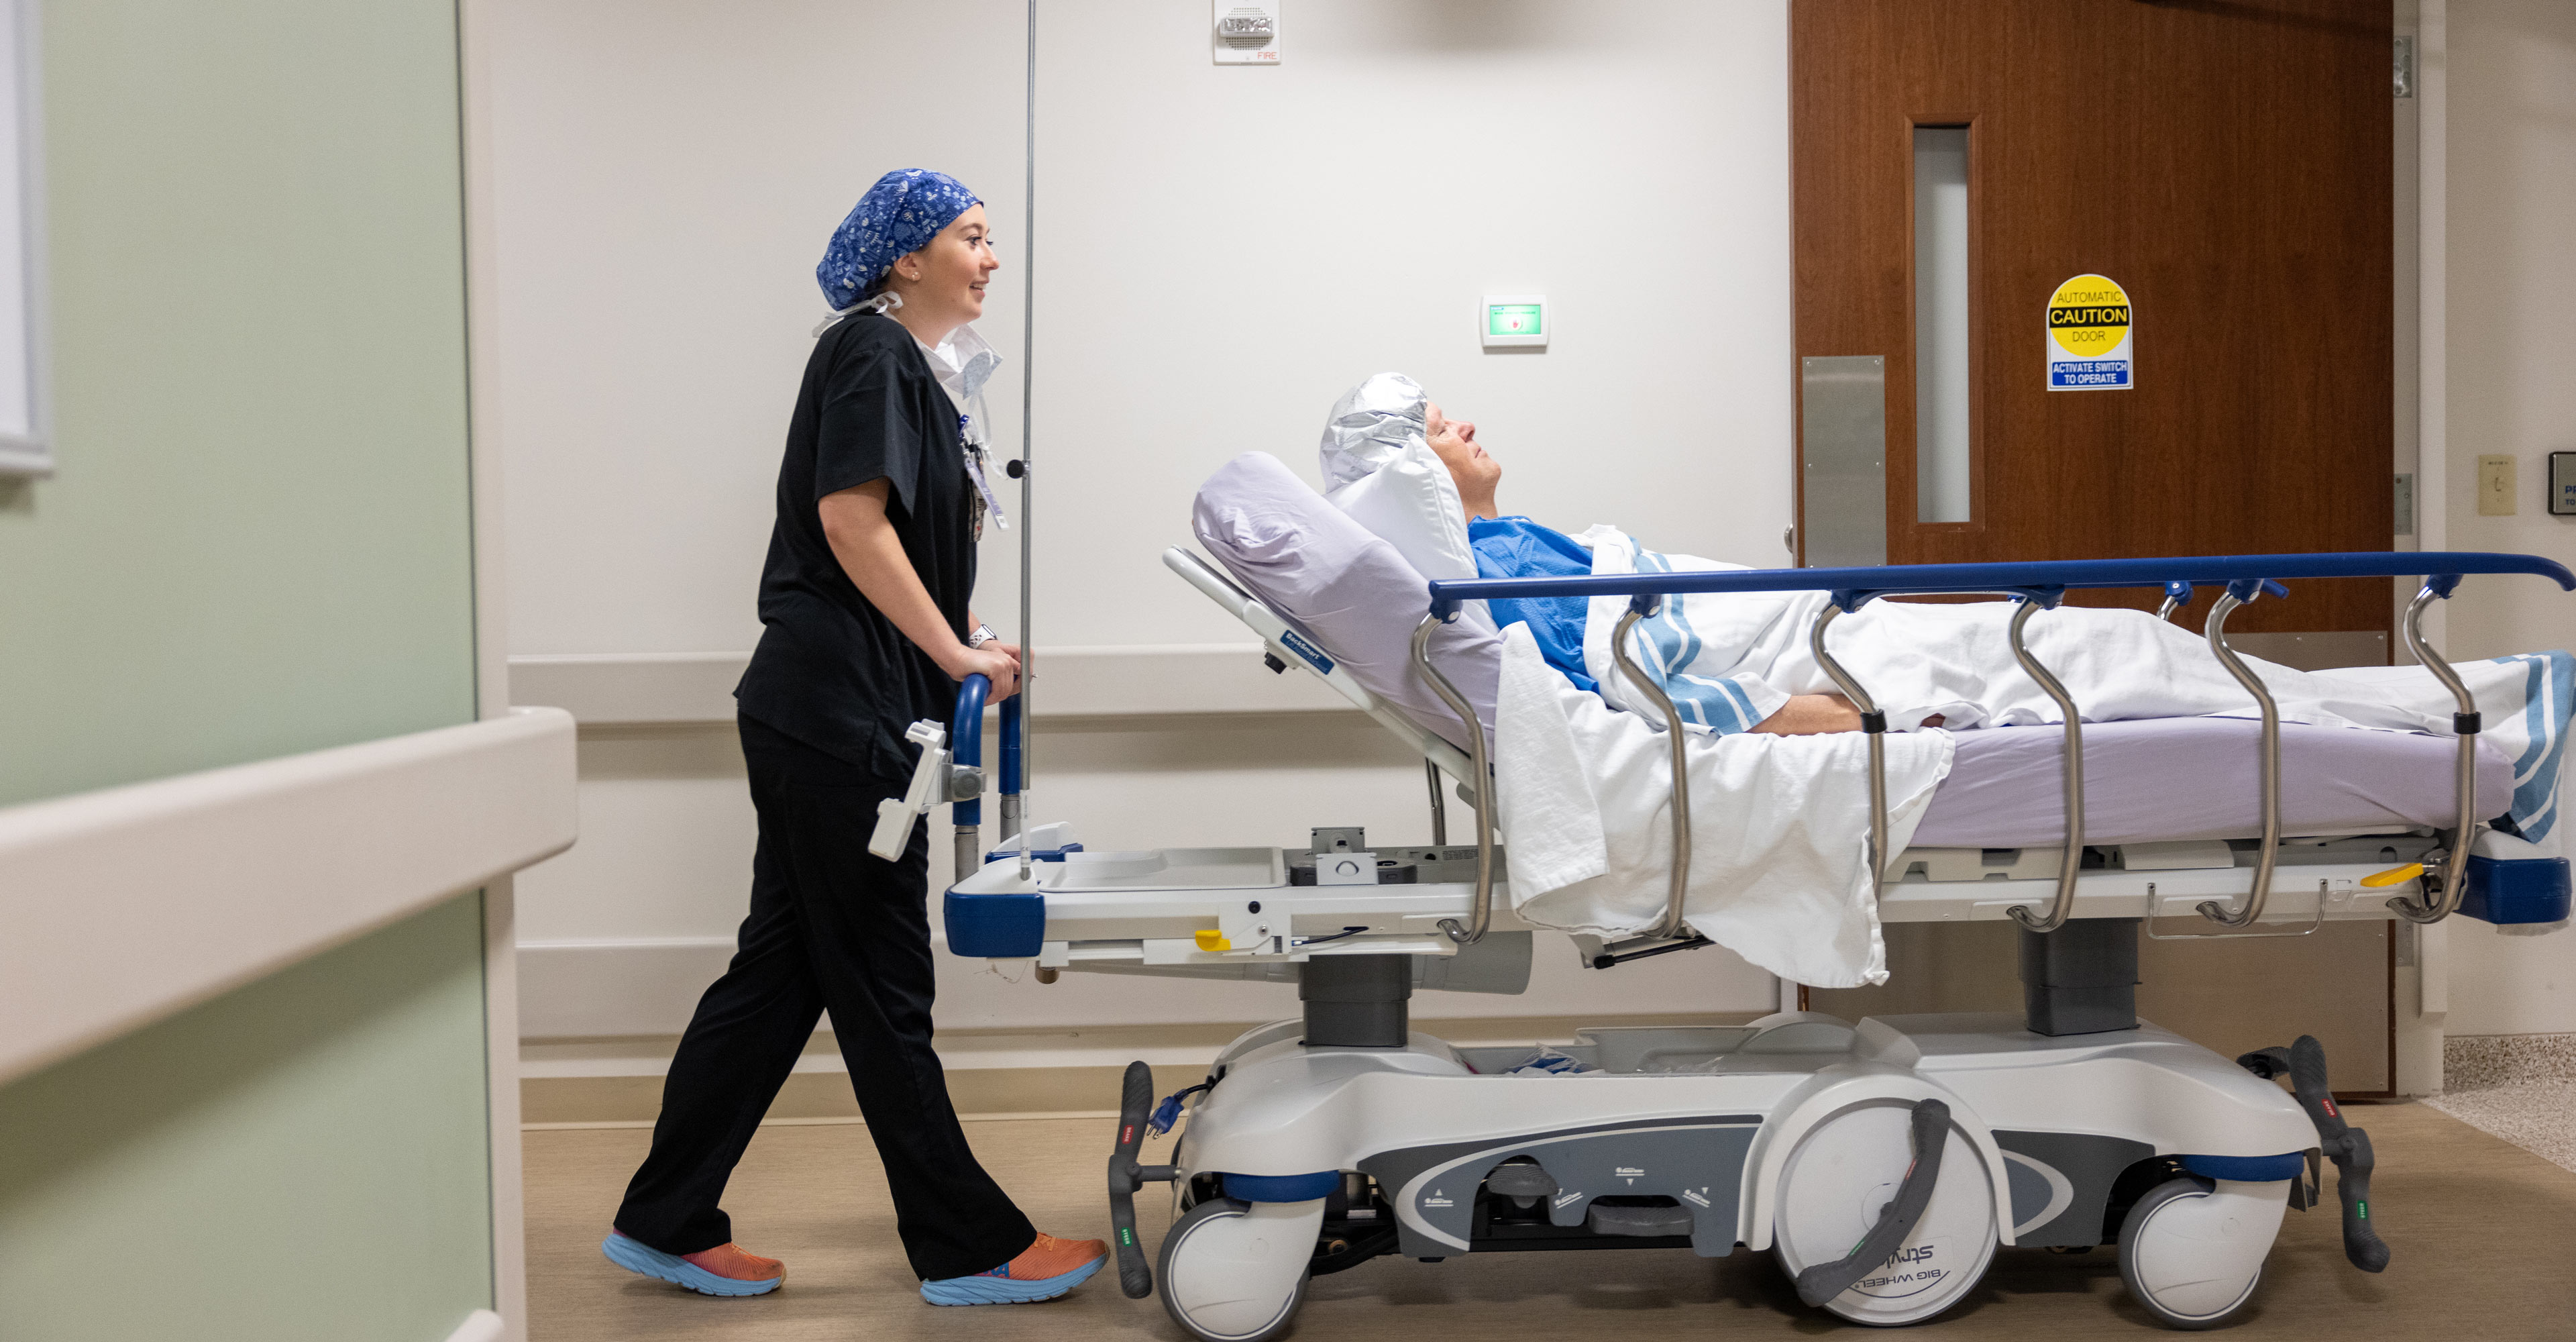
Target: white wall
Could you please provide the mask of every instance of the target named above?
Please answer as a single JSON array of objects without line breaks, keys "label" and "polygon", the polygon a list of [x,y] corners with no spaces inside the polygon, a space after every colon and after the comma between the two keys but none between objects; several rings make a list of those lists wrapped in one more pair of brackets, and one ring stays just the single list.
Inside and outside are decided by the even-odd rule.
[{"label": "white wall", "polygon": [[[1613,519],[1669,549],[1774,564],[1791,508],[1785,4],[1297,1],[1281,68],[1212,67],[1199,0],[1049,0],[1041,5],[1034,459],[1040,468],[1038,647],[1243,643],[1246,636],[1158,566],[1199,480],[1236,452],[1265,449],[1312,476],[1312,444],[1333,396],[1381,367],[1414,372],[1507,463],[1502,502],[1569,529]],[[1019,442],[1024,8],[999,0],[942,5],[521,0],[490,24],[498,396],[508,503],[513,654],[739,652],[758,636],[753,603],[783,432],[820,302],[809,271],[854,193],[891,166],[940,166],[987,197],[1005,262],[982,328],[1009,357],[989,395],[1001,444]],[[752,832],[735,752],[721,730],[687,726],[586,735],[583,845],[519,882],[531,1012],[626,989],[637,1034],[688,1006],[743,907]],[[1363,823],[1397,841],[1427,838],[1420,770],[1364,722],[1326,716],[1047,722],[1040,680],[1039,814],[1075,819],[1093,844],[1302,843],[1311,824]],[[1244,989],[1128,980],[997,993],[944,961],[946,1024],[1083,1024],[1276,1014]],[[1770,980],[1719,951],[1556,982],[1523,999],[1457,998],[1421,1013],[1762,1009]],[[1472,321],[1485,292],[1547,292],[1560,330],[1546,353],[1482,354]],[[1015,624],[1016,535],[988,533],[978,607],[1002,629]]]},{"label": "white wall", "polygon": [[[2448,547],[2529,552],[2576,564],[2576,519],[2546,513],[2547,453],[2576,450],[2576,376],[2569,372],[2569,351],[2576,348],[2576,7],[2559,0],[2449,0],[2447,7]],[[2453,920],[2449,1034],[2576,1032],[2576,933],[2509,938],[2472,919]],[[2576,648],[2576,599],[2534,579],[2470,579],[2450,604],[2448,654],[2463,659],[2540,648]],[[2491,452],[2519,458],[2520,510],[2510,518],[2477,515],[2474,461]]]},{"label": "white wall", "polygon": [[[1022,202],[1020,5],[1007,0],[950,0],[933,13],[918,6],[775,0],[725,6],[688,0],[535,0],[494,6],[484,34],[490,66],[492,213],[499,328],[491,380],[505,443],[512,653],[740,651],[758,638],[755,596],[782,443],[814,324],[826,311],[811,268],[860,189],[889,168],[936,165],[974,186],[1014,247]],[[984,329],[1016,333],[1023,311],[1015,266],[994,287]],[[1015,359],[989,394],[1002,433],[1016,441],[1020,392]],[[895,56],[934,40],[962,57],[934,64]]]}]

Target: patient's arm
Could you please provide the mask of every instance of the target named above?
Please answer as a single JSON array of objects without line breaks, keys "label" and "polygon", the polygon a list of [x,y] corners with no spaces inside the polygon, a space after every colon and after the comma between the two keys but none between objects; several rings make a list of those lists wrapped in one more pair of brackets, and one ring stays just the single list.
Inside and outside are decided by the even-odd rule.
[{"label": "patient's arm", "polygon": [[[1793,695],[1781,709],[1752,729],[1756,732],[1781,735],[1819,734],[1860,730],[1860,713],[1847,697],[1837,693]],[[1924,719],[1924,726],[1940,726],[1944,719],[1940,714]]]},{"label": "patient's arm", "polygon": [[1792,696],[1783,707],[1753,728],[1755,732],[1780,735],[1798,735],[1856,731],[1861,725],[1859,712],[1849,699],[1839,694],[1806,694]]}]

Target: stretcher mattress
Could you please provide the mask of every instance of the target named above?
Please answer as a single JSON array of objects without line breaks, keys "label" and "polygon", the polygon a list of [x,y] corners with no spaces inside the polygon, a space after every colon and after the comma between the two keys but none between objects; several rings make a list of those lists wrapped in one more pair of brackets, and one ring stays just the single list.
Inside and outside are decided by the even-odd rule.
[{"label": "stretcher mattress", "polygon": [[[2090,724],[2084,727],[2086,840],[2095,844],[2260,837],[2260,723],[2247,718],[2176,718]],[[2456,739],[2364,729],[2286,724],[2281,727],[2281,793],[2284,836],[2390,832],[2421,826],[2448,827],[2456,822]],[[1953,768],[1938,788],[1912,841],[1916,847],[2052,847],[2064,844],[2062,731],[2053,725],[1958,731]],[[2479,743],[2478,810],[2490,817],[2507,811],[2513,787],[2511,762],[2489,744]]]},{"label": "stretcher mattress", "polygon": [[[1256,452],[1237,458],[1202,486],[1194,511],[1194,533],[1211,554],[1271,609],[1306,632],[1371,692],[1462,747],[1467,735],[1460,722],[1412,672],[1407,645],[1429,599],[1427,582],[1388,544],[1347,518],[1274,458]],[[2259,722],[2246,718],[2172,718],[2091,724],[2085,728],[2087,841],[2099,844],[2259,837]],[[2455,823],[2455,739],[2357,728],[2283,725],[2283,833],[2288,836],[2385,832]],[[2060,730],[2041,725],[1959,731],[1955,761],[1912,841],[1916,847],[2060,846],[2065,836]],[[1490,733],[1501,652],[1499,639],[1461,620],[1438,629],[1430,653],[1463,693]],[[2478,785],[2481,811],[2490,817],[2508,811],[2513,789],[2511,762],[2482,741]]]}]

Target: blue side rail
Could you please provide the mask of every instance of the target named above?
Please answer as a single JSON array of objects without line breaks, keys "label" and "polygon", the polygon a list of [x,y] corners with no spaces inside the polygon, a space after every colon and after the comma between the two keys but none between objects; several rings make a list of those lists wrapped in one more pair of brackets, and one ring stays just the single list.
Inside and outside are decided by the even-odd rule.
[{"label": "blue side rail", "polygon": [[[954,796],[951,819],[957,829],[956,852],[960,877],[975,870],[985,860],[978,844],[982,815],[982,724],[990,689],[989,677],[970,673],[959,684],[950,726],[951,764],[958,769],[974,771],[958,789],[972,785],[973,792]],[[999,788],[1003,821],[1000,837],[1006,841],[1015,836],[1021,816],[1024,727],[1021,701],[1016,695],[999,704]]]},{"label": "blue side rail", "polygon": [[[1022,958],[1037,956],[1042,946],[1045,917],[1043,896],[1032,890],[970,895],[951,888],[943,898],[943,920],[951,951],[962,956]],[[953,764],[961,771],[951,793],[956,875],[961,881],[1004,851],[986,851],[980,841],[982,774],[982,720],[991,685],[986,677],[975,673],[961,683],[950,728]],[[1019,835],[1022,826],[1026,721],[1019,696],[1000,703],[998,730],[1000,817],[999,840],[1006,845]],[[1061,861],[1066,852],[1080,851],[1080,844],[1067,844],[1063,848],[1032,852],[1031,859]]]},{"label": "blue side rail", "polygon": [[[1883,596],[2002,595],[2018,603],[2007,634],[2016,661],[2056,701],[2064,720],[2064,786],[2069,827],[2056,898],[2044,914],[2024,905],[2007,912],[2026,929],[2049,933],[2071,916],[2083,845],[2083,781],[2080,713],[2070,693],[2028,652],[2022,633],[2033,613],[2058,606],[2068,591],[2147,588],[2164,591],[2163,619],[2205,586],[2222,589],[2204,625],[2211,651],[2261,708],[2263,728],[2263,838],[2252,888],[2238,911],[2211,900],[2197,906],[2201,915],[2230,929],[2248,928],[2259,919],[2269,894],[2280,836],[2279,712],[2263,682],[2228,646],[2224,630],[2230,613],[2267,593],[2286,596],[2285,579],[2424,577],[2401,625],[2413,655],[2454,695],[2459,814],[2444,857],[2427,865],[2422,896],[2389,900],[2392,912],[2415,923],[2435,922],[2461,907],[2473,869],[2500,882],[2506,865],[2468,855],[2480,826],[2475,797],[2475,739],[2482,724],[2464,684],[2421,635],[2421,616],[2432,601],[2449,597],[2465,576],[2512,574],[2542,577],[2576,591],[2576,572],[2545,557],[2505,552],[2355,552],[1683,572],[1432,581],[1428,611],[1412,638],[1414,670],[1465,721],[1475,721],[1467,701],[1431,662],[1427,643],[1435,626],[1455,618],[1462,602],[1476,599],[1626,596],[1630,604],[1610,642],[1619,670],[1672,723],[1679,720],[1666,693],[1637,667],[1629,651],[1631,629],[1670,595],[1823,591],[1830,599],[1810,629],[1810,646],[1820,666],[1861,712],[1862,731],[1869,734],[1872,793],[1870,861],[1883,882],[1889,858],[1883,736],[1887,723],[1863,685],[1829,655],[1826,633],[1833,620]],[[1686,935],[1683,905],[1690,855],[1684,732],[1671,731],[1673,861],[1665,917],[1644,940],[1674,940]],[[1444,921],[1443,930],[1462,944],[1480,939],[1490,919],[1492,822],[1483,734],[1470,731],[1480,842],[1473,921]],[[2552,898],[2527,903],[2527,912],[2496,921],[2550,921],[2568,916],[2566,863],[2553,860]],[[2472,912],[2496,910],[2497,900],[2479,899]]]},{"label": "blue side rail", "polygon": [[1431,613],[1446,621],[1466,599],[1623,596],[1641,600],[1671,594],[1735,592],[1826,591],[1846,613],[1879,596],[1985,594],[2027,597],[2052,607],[2066,590],[2130,588],[2225,587],[2247,603],[2261,586],[2283,595],[2279,580],[2423,576],[2436,597],[2447,597],[2465,575],[2520,574],[2545,577],[2576,591],[2576,574],[2556,561],[2533,555],[2477,552],[2352,552],[2330,553],[1746,570],[1537,578],[1449,580],[1431,582]]}]

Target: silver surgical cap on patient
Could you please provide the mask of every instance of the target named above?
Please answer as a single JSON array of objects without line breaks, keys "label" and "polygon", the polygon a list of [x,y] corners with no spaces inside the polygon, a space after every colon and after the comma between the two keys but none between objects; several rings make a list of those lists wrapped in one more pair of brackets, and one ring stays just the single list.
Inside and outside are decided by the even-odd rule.
[{"label": "silver surgical cap on patient", "polygon": [[1372,376],[1338,399],[1322,435],[1320,461],[1326,492],[1369,476],[1400,454],[1408,446],[1425,442],[1427,398],[1421,387],[1406,375],[1386,371]]}]

